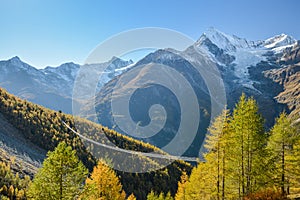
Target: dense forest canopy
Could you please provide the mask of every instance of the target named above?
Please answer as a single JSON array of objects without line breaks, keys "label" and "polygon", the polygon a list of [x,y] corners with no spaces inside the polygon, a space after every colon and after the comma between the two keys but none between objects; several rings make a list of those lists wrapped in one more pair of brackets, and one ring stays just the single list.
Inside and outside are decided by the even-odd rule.
[{"label": "dense forest canopy", "polygon": [[[63,121],[82,134],[87,135],[98,141],[102,141],[102,138],[107,137],[117,146],[124,149],[146,152],[161,151],[153,146],[120,134],[114,131],[102,126],[83,119],[76,118],[76,124],[73,116],[48,109],[21,99],[12,95],[0,88],[0,113],[12,124],[21,131],[24,137],[36,144],[47,151],[53,151],[58,144],[63,141],[74,149],[78,157],[89,170],[91,172],[97,162],[95,158],[80,138],[66,127],[62,122]],[[166,193],[170,191],[174,195],[177,189],[177,184],[183,171],[191,172],[191,165],[182,161],[176,161],[171,164],[155,172],[141,173],[128,173],[120,171],[116,171],[117,175],[120,176],[120,180],[126,193],[129,194],[134,193],[137,198],[146,198],[147,194],[152,190],[156,192],[162,192]],[[158,164],[154,159],[150,162],[149,158],[142,157],[134,159],[145,160],[145,163],[151,163]],[[89,148],[98,148],[96,147],[89,146]],[[102,155],[106,158],[105,154]]]},{"label": "dense forest canopy", "polygon": [[[86,145],[84,141],[66,127],[62,121],[83,135],[99,142],[107,142],[102,138],[106,137],[118,147],[130,150],[137,150],[143,152],[162,152],[154,146],[135,140],[111,130],[83,119],[76,118],[76,120],[70,115],[50,110],[20,99],[0,88],[0,111],[10,123],[22,131],[23,136],[49,152],[42,166],[32,180],[27,176],[20,175],[11,171],[10,167],[12,163],[3,161],[0,166],[0,190],[1,198],[18,199],[48,199],[52,196],[57,196],[57,199],[131,199],[171,200],[194,199],[243,199],[247,200],[256,199],[283,199],[294,198],[300,194],[300,141],[299,122],[283,113],[277,118],[274,127],[267,132],[264,128],[264,120],[259,113],[259,106],[253,98],[248,98],[243,94],[233,111],[225,110],[214,121],[208,129],[209,133],[205,143],[206,152],[203,160],[192,169],[191,165],[182,161],[176,161],[160,170],[146,173],[127,173],[113,169],[113,159],[106,154],[104,149],[97,149],[103,157],[93,154],[98,147]],[[141,156],[132,160],[124,160],[124,165],[134,160],[159,165],[157,160]]]}]

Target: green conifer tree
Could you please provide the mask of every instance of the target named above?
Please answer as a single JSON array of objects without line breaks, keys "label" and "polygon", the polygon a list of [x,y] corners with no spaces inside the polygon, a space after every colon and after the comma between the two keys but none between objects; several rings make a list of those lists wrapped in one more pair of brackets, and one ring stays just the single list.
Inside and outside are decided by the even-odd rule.
[{"label": "green conifer tree", "polygon": [[81,193],[84,186],[84,181],[86,178],[88,171],[76,155],[76,152],[69,146],[67,146],[65,142],[60,142],[53,152],[48,152],[47,157],[44,161],[42,167],[35,176],[32,183],[29,188],[28,193],[29,199],[34,199],[38,200],[43,199],[68,200],[72,200],[78,198]]},{"label": "green conifer tree", "polygon": [[228,110],[224,110],[221,115],[216,118],[213,123],[209,128],[209,133],[206,139],[205,147],[208,151],[205,155],[206,164],[211,168],[211,175],[210,173],[211,178],[210,180],[212,185],[211,192],[213,197],[218,200],[225,199],[226,166],[228,158],[227,148],[229,148],[227,136],[229,131],[229,121],[230,119]]},{"label": "green conifer tree", "polygon": [[184,199],[187,200],[210,199],[212,198],[211,191],[212,186],[211,175],[211,169],[207,163],[205,162],[201,162],[193,169],[188,182],[186,183],[185,188]]},{"label": "green conifer tree", "polygon": [[275,172],[273,178],[273,184],[281,188],[281,194],[284,195],[289,193],[290,183],[294,177],[296,177],[294,173],[297,172],[298,164],[300,164],[300,159],[298,149],[299,151],[299,143],[298,145],[299,138],[298,134],[296,130],[292,125],[292,120],[288,117],[286,113],[282,113],[277,119],[275,124],[271,131],[271,135],[268,144],[268,148],[271,152],[272,159],[275,163],[273,171]]},{"label": "green conifer tree", "polygon": [[228,163],[230,175],[230,179],[231,193],[235,193],[237,197],[241,198],[260,189],[260,188],[265,186],[265,173],[267,170],[265,161],[265,157],[267,156],[265,148],[267,141],[267,136],[264,131],[263,120],[261,116],[258,112],[258,106],[255,100],[252,98],[247,99],[244,93],[241,97],[234,110],[232,119],[230,123],[229,147],[228,149],[230,157]]}]

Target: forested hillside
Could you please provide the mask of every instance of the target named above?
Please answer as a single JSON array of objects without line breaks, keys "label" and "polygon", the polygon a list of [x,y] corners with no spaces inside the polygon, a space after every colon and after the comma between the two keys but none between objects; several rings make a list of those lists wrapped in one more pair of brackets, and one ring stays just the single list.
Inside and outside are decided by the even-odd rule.
[{"label": "forested hillside", "polygon": [[186,175],[182,176],[176,196],[175,200],[196,199],[212,199],[223,200],[232,199],[255,200],[280,200],[295,199],[300,197],[300,126],[294,119],[283,113],[276,119],[276,123],[268,133],[264,129],[264,120],[261,116],[258,111],[259,106],[253,98],[248,99],[243,94],[239,102],[235,107],[233,112],[226,110],[218,117],[214,121],[209,130],[210,134],[207,136],[206,145],[207,152],[204,156],[205,161],[200,163],[193,170],[189,178]]},{"label": "forested hillside", "polygon": [[[96,163],[96,159],[90,152],[92,145],[88,149],[82,140],[62,123],[63,121],[82,134],[92,136],[94,140],[101,141],[106,136],[116,145],[121,148],[145,152],[160,151],[156,147],[127,137],[101,126],[82,119],[76,119],[76,127],[74,119],[71,115],[67,115],[60,112],[56,112],[20,99],[8,93],[4,89],[0,89],[0,113],[15,127],[20,130],[24,137],[46,151],[53,150],[62,141],[73,148],[86,167],[91,171]],[[130,173],[115,171],[118,175],[126,193],[129,194],[134,193],[137,198],[144,199],[148,193],[152,190],[159,193],[163,192],[167,193],[169,190],[174,195],[177,189],[177,183],[183,171],[187,171],[189,173],[191,169],[190,165],[181,161],[176,161],[170,165],[156,172],[142,173]],[[159,165],[155,160],[149,161],[149,158],[141,157],[134,159],[145,160],[145,163],[153,163],[153,165]]]},{"label": "forested hillside", "polygon": [[[20,175],[10,168],[15,160],[1,163],[0,167],[1,183],[0,194],[11,199],[50,199],[49,195],[65,199],[133,199],[168,200],[174,200],[207,199],[241,199],[245,200],[264,199],[292,199],[300,195],[300,126],[298,121],[284,113],[277,118],[274,126],[267,132],[264,127],[264,120],[259,113],[259,106],[253,98],[248,98],[243,94],[233,110],[226,110],[218,117],[214,121],[210,127],[205,146],[207,151],[204,155],[204,159],[191,171],[191,166],[185,162],[177,161],[160,170],[146,173],[128,173],[112,169],[118,163],[114,160],[118,153],[111,154],[102,147],[95,145],[89,145],[68,128],[63,122],[81,134],[94,140],[109,145],[104,139],[106,137],[118,147],[130,150],[137,150],[143,152],[162,152],[154,146],[137,141],[96,124],[82,119],[78,119],[60,112],[55,112],[22,100],[1,89],[0,94],[1,98],[0,107],[1,114],[12,124],[22,132],[23,136],[49,152],[40,169],[31,182],[29,176]],[[159,159],[146,158],[141,155],[123,159],[120,165],[128,165],[133,161],[138,163],[151,164],[155,167],[160,164]]]}]

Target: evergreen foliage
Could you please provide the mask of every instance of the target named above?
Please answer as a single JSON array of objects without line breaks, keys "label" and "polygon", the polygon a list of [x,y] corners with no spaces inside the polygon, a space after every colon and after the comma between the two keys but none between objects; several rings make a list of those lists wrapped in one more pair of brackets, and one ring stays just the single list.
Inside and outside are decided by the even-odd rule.
[{"label": "evergreen foliage", "polygon": [[299,135],[296,131],[296,128],[292,124],[292,120],[288,117],[286,113],[282,113],[276,120],[276,123],[272,129],[268,144],[268,148],[270,151],[270,159],[275,164],[272,167],[273,176],[272,177],[272,184],[276,186],[281,188],[281,195],[288,194],[291,186],[295,185],[299,185],[299,177],[295,174],[299,173],[299,166],[300,162],[299,151]]},{"label": "evergreen foliage", "polygon": [[[0,163],[0,191],[1,199],[125,199],[132,199],[171,200],[175,196],[175,200],[211,199],[215,200],[236,199],[285,199],[289,196],[300,194],[300,146],[299,125],[284,112],[276,120],[274,127],[267,133],[264,129],[264,121],[258,111],[258,106],[253,98],[248,98],[243,94],[231,115],[227,109],[216,118],[209,128],[209,133],[206,138],[204,160],[197,165],[191,172],[191,165],[181,161],[176,161],[160,170],[146,173],[130,173],[115,171],[102,161],[95,166],[95,160],[90,151],[98,148],[91,145],[88,149],[79,137],[63,125],[62,120],[83,135],[88,136],[97,141],[105,142],[104,137],[106,137],[117,146],[121,148],[146,152],[163,152],[149,144],[138,141],[83,119],[76,119],[76,126],[72,116],[46,109],[15,97],[0,89],[0,112],[6,119],[23,133],[25,137],[31,140],[41,147],[49,151],[42,167],[35,176],[31,184],[28,176],[22,177],[12,172],[9,165],[5,163]],[[158,166],[156,160],[141,156],[136,158],[136,161],[143,161]],[[106,151],[103,149],[99,152],[108,160],[110,165],[115,164],[111,158],[107,157]],[[90,170],[95,168],[87,179],[87,166]],[[125,160],[122,164],[126,165],[131,160]]]},{"label": "evergreen foliage", "polygon": [[209,128],[209,134],[207,135],[205,147],[207,152],[204,155],[204,161],[199,163],[193,170],[187,181],[185,176],[184,181],[178,182],[178,190],[176,196],[176,200],[183,199],[191,200],[204,199],[222,200],[229,199],[288,199],[287,196],[298,194],[300,193],[300,142],[298,125],[284,113],[276,120],[276,123],[268,134],[264,129],[263,120],[258,111],[258,106],[253,98],[247,98],[243,93],[232,114],[225,109],[221,115],[217,117]]},{"label": "evergreen foliage", "polygon": [[69,146],[64,142],[60,142],[53,152],[48,152],[47,157],[44,161],[42,167],[35,176],[30,186],[28,191],[28,195],[29,199],[37,200],[44,199],[71,200],[79,198],[84,186],[84,181],[88,173],[88,171],[83,164],[78,158],[75,151]]},{"label": "evergreen foliage", "polygon": [[[125,136],[107,128],[84,119],[76,118],[70,115],[67,115],[61,112],[57,112],[29,102],[9,94],[5,90],[0,88],[0,113],[29,140],[47,151],[53,151],[60,142],[64,142],[74,150],[76,151],[76,154],[86,167],[91,171],[96,164],[96,160],[90,152],[96,147],[91,145],[87,148],[84,142],[75,134],[66,127],[62,122],[63,121],[81,134],[87,136],[96,141],[105,143],[108,139],[120,148],[144,152],[160,152],[162,151],[152,145]],[[158,171],[145,173],[131,173],[116,171],[125,192],[129,194],[133,193],[137,199],[146,199],[147,194],[152,190],[158,193],[166,193],[170,191],[172,195],[175,195],[177,188],[177,184],[183,171],[190,173],[192,166],[182,161],[175,161],[171,164]],[[141,163],[152,163],[156,166],[159,164],[155,161],[141,156],[135,159]],[[103,156],[106,155],[103,149],[99,151]],[[123,165],[130,161],[124,160]]]},{"label": "evergreen foliage", "polygon": [[24,177],[20,177],[18,173],[14,174],[11,170],[10,165],[6,163],[2,162],[0,162],[0,197],[4,199],[7,197],[7,199],[13,199],[22,200],[26,199],[26,191],[30,182],[30,177],[26,175]]},{"label": "evergreen foliage", "polygon": [[243,94],[240,99],[233,112],[232,120],[230,122],[231,129],[229,133],[229,152],[230,156],[228,166],[230,172],[231,186],[231,192],[237,194],[240,198],[244,196],[257,191],[261,187],[265,185],[264,174],[267,170],[266,165],[264,162],[266,155],[265,147],[267,143],[267,136],[264,131],[263,120],[261,116],[258,112],[258,106],[253,98],[246,99],[246,96]]}]

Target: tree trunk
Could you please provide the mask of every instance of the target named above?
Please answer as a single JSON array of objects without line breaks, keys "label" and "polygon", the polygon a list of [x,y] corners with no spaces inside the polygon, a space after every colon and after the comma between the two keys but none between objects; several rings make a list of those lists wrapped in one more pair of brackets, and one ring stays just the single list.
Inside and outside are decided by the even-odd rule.
[{"label": "tree trunk", "polygon": [[[63,173],[61,170],[60,175],[60,198],[59,196],[60,200],[64,199],[63,198]],[[64,161],[61,160],[61,169],[63,169],[63,163],[62,162]]]},{"label": "tree trunk", "polygon": [[225,200],[225,149],[223,149],[222,165],[223,169],[221,170],[223,171],[222,174],[222,200]]},{"label": "tree trunk", "polygon": [[217,149],[217,166],[218,164],[217,169],[217,174],[218,172],[217,179],[217,200],[220,200],[220,154],[219,156],[220,152],[220,147],[219,142],[218,140]]},{"label": "tree trunk", "polygon": [[285,187],[284,189],[285,183],[284,185],[285,179],[285,156],[284,141],[282,144],[282,164],[281,168],[282,167],[281,182],[281,193],[283,197],[285,194]]},{"label": "tree trunk", "polygon": [[241,182],[242,186],[242,196],[246,195],[245,194],[245,185],[244,181],[245,177],[244,164],[244,142],[243,135],[242,135],[241,150],[241,172],[242,174],[241,173],[242,177],[241,175],[242,179],[241,177],[242,184]]}]

